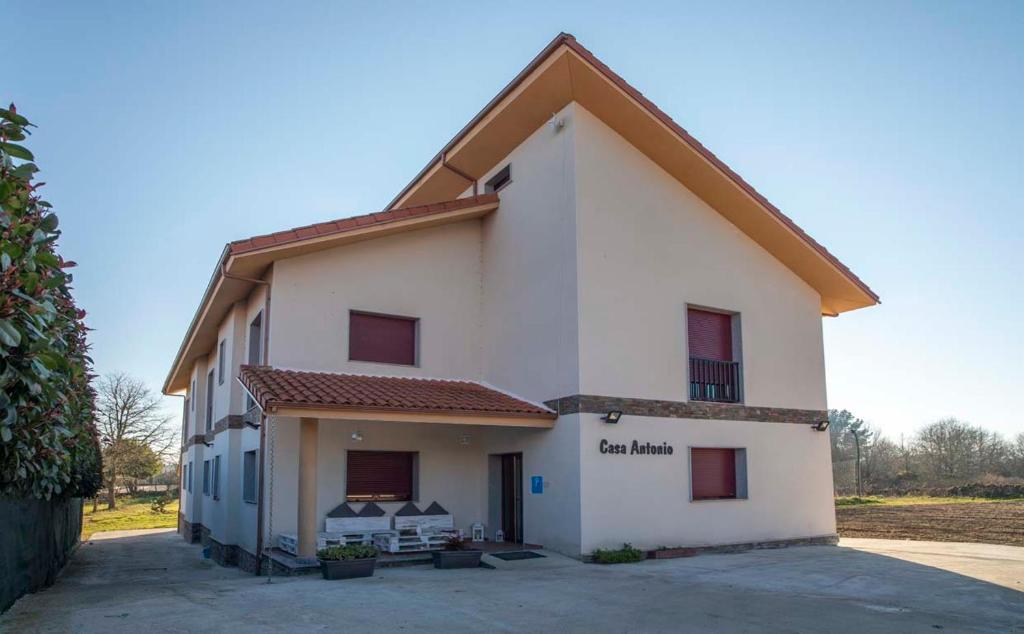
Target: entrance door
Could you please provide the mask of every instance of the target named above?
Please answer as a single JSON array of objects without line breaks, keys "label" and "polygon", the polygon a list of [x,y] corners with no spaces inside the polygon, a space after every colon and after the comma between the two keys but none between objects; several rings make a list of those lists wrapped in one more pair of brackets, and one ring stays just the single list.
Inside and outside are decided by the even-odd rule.
[{"label": "entrance door", "polygon": [[523,513],[522,466],[522,453],[501,455],[501,522],[506,542],[523,543],[522,518]]}]

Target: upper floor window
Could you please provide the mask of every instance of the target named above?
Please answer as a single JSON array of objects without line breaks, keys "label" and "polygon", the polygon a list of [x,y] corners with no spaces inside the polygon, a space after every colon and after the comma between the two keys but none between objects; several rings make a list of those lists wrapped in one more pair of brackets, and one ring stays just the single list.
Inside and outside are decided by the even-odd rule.
[{"label": "upper floor window", "polygon": [[406,365],[417,365],[417,344],[416,340],[418,319],[414,318],[350,311],[349,320],[349,360],[358,361],[366,361]]},{"label": "upper floor window", "polygon": [[725,402],[740,402],[741,379],[737,340],[738,316],[729,313],[698,309],[688,307],[687,318],[689,361],[689,400]]},{"label": "upper floor window", "polygon": [[[262,333],[263,329],[262,320],[262,312],[259,312],[250,324],[249,329],[249,333],[247,365],[259,365],[262,360],[262,348],[263,340]],[[255,406],[255,402],[250,395],[246,397],[246,410],[250,410]]]},{"label": "upper floor window", "polygon": [[226,358],[225,360],[226,341],[222,340],[219,344],[218,349],[218,385],[222,385],[224,383],[225,375],[225,370]]},{"label": "upper floor window", "polygon": [[214,370],[210,370],[207,379],[206,401],[205,422],[205,429],[207,432],[211,431],[213,424],[213,411],[214,389]]},{"label": "upper floor window", "polygon": [[485,193],[492,193],[500,190],[507,185],[511,183],[510,165],[507,165],[500,170],[490,179],[485,184]]},{"label": "upper floor window", "polygon": [[247,362],[250,365],[259,365],[262,361],[262,312],[259,312],[250,324],[249,329],[248,355]]}]

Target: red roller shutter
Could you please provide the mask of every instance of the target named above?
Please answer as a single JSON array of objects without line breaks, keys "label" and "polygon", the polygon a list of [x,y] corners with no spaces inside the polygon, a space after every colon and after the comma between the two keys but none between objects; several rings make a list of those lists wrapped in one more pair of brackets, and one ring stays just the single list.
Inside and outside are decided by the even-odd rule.
[{"label": "red roller shutter", "polygon": [[736,451],[732,449],[710,448],[692,448],[691,453],[691,465],[692,495],[693,499],[713,499],[736,498]]},{"label": "red roller shutter", "polygon": [[732,320],[731,315],[695,309],[687,309],[689,356],[720,361],[733,361],[732,338]]},{"label": "red roller shutter", "polygon": [[383,500],[406,501],[412,500],[414,452],[364,451],[348,451],[346,470],[346,496],[348,500]]},{"label": "red roller shutter", "polygon": [[349,360],[367,361],[409,365],[416,365],[416,320],[412,318],[389,316],[355,312],[351,312],[349,327]]}]

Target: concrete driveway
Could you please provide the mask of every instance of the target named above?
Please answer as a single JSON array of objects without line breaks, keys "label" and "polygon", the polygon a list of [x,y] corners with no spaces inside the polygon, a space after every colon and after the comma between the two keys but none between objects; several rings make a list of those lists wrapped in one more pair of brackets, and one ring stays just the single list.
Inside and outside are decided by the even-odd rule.
[{"label": "concrete driveway", "polygon": [[273,583],[201,560],[200,548],[184,544],[172,531],[133,531],[98,535],[81,549],[54,588],[24,598],[0,619],[0,632],[82,632],[341,631],[492,632],[496,631],[631,632],[728,631],[853,632],[1024,631],[1024,549],[1002,546],[850,539],[838,547],[801,547],[612,566],[586,565],[558,556],[509,563],[501,568],[441,571],[422,566],[379,570],[372,579],[327,582],[312,577],[277,579]]}]

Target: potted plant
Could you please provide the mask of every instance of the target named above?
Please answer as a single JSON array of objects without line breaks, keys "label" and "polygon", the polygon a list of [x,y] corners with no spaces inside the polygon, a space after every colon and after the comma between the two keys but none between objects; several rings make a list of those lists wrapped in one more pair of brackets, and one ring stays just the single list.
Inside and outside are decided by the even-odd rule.
[{"label": "potted plant", "polygon": [[317,557],[320,563],[323,578],[327,580],[346,579],[372,576],[375,568],[377,550],[372,546],[360,544],[352,544],[343,546],[333,546],[321,549],[317,553]]},{"label": "potted plant", "polygon": [[440,569],[469,568],[479,567],[483,550],[472,548],[470,540],[459,537],[448,537],[443,550],[432,552],[434,567]]}]

